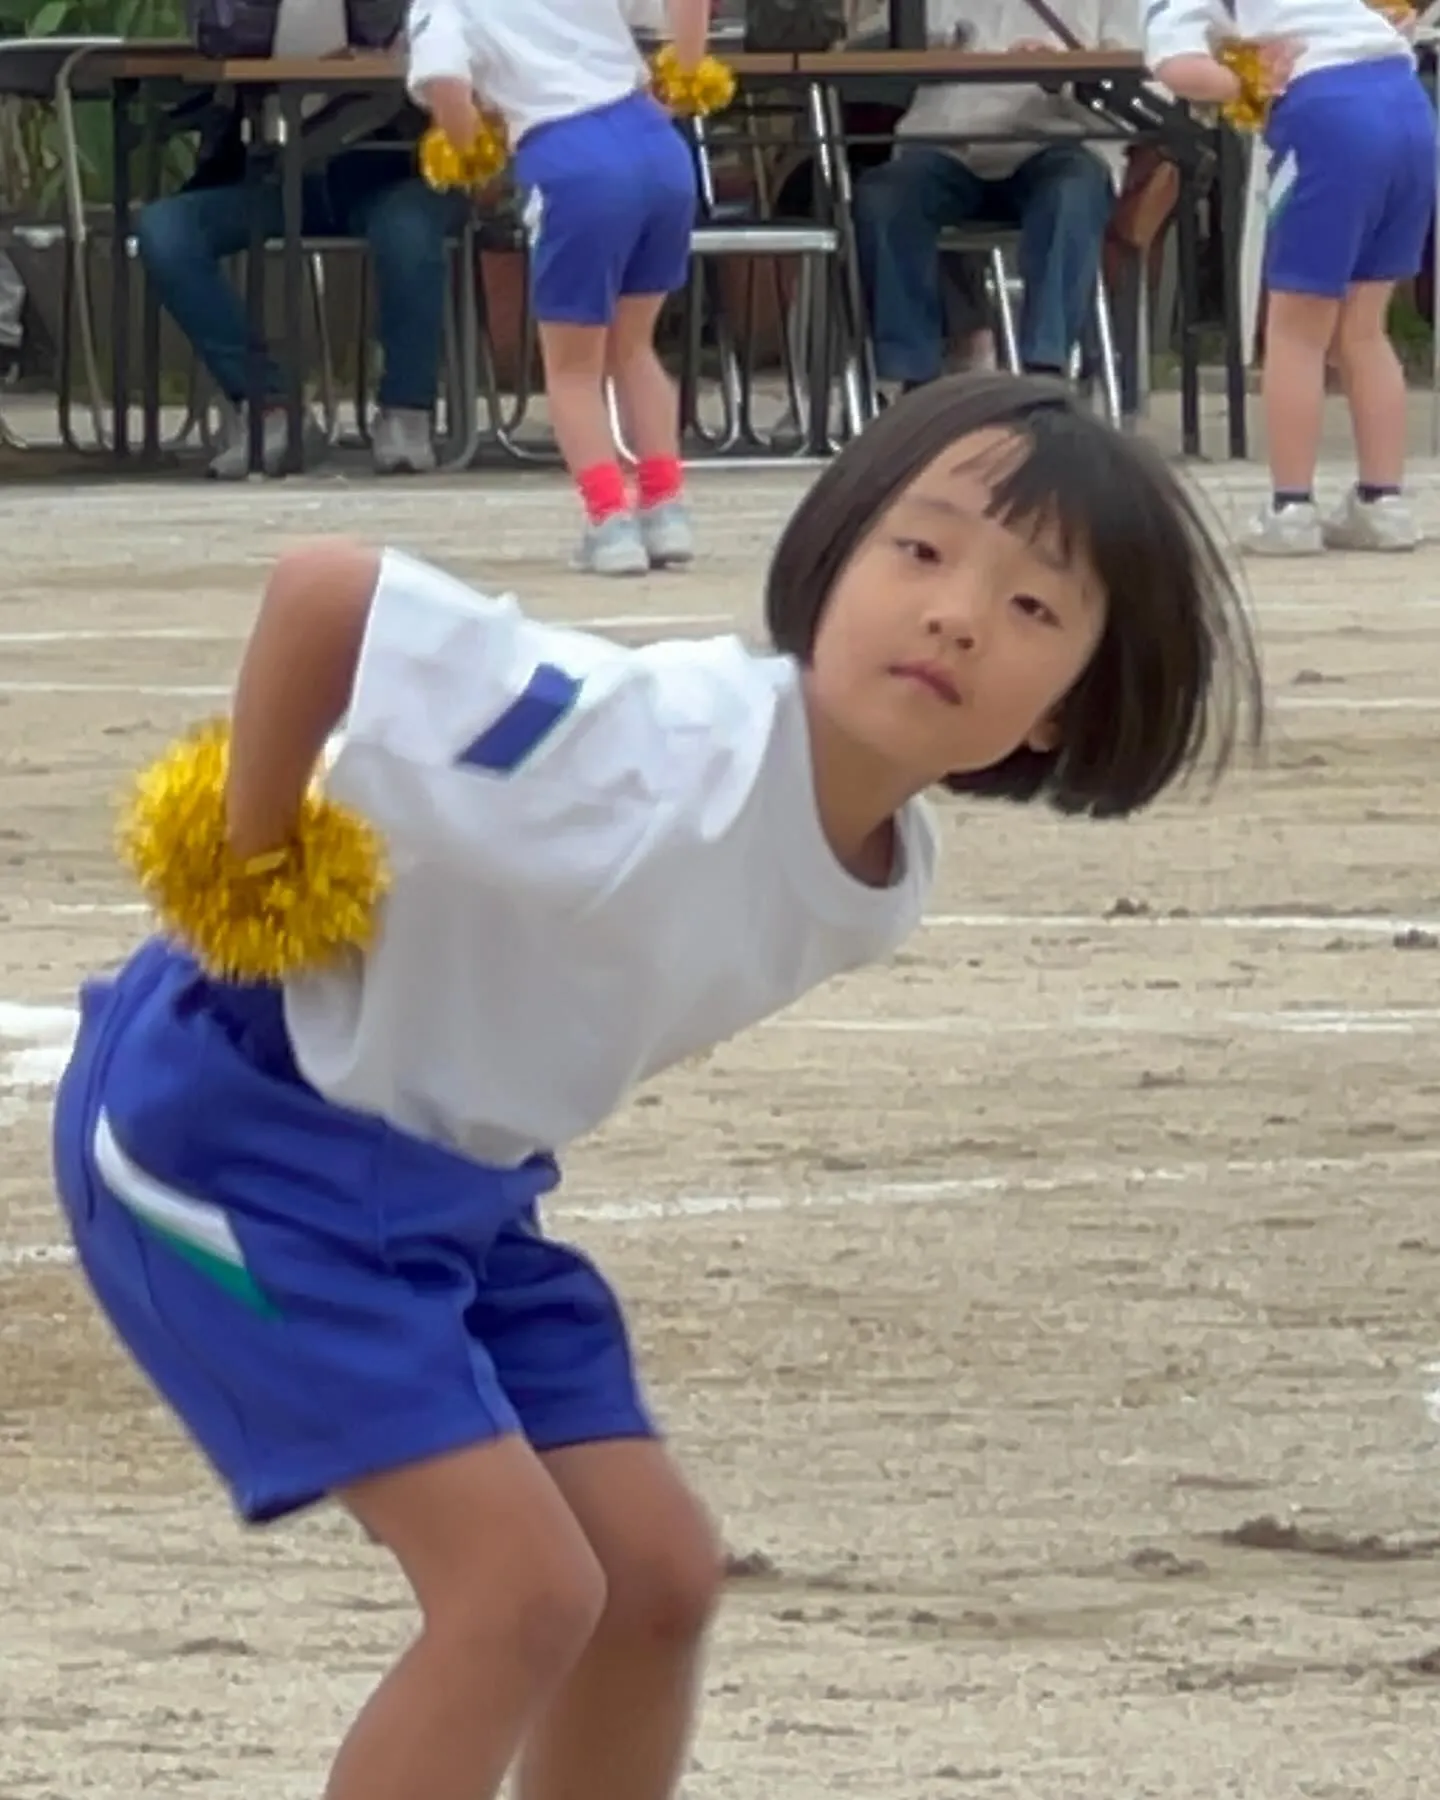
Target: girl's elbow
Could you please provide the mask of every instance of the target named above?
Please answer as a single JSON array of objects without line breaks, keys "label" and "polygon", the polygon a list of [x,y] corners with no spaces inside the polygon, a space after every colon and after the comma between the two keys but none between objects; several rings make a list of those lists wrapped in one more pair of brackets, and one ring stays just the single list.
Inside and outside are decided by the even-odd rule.
[{"label": "girl's elbow", "polygon": [[1174,55],[1160,59],[1152,65],[1152,73],[1157,80],[1179,99],[1205,103],[1221,102],[1233,98],[1238,88],[1236,78],[1216,60],[1203,52]]}]

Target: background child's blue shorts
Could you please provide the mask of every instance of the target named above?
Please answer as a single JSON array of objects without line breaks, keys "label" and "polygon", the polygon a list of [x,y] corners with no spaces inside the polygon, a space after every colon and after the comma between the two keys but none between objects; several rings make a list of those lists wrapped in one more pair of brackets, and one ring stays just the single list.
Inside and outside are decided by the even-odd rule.
[{"label": "background child's blue shorts", "polygon": [[685,285],[698,190],[691,153],[668,114],[650,94],[639,92],[615,104],[534,128],[522,138],[514,154],[515,175],[525,197],[525,215],[531,243],[531,277],[536,318],[543,322],[599,326],[609,324],[621,296],[668,294]]},{"label": "background child's blue shorts", "polygon": [[115,977],[85,986],[76,1048],[57,1095],[53,1142],[58,1186],[84,1272],[119,1336],[229,1487],[238,1512],[252,1523],[278,1518],[368,1475],[519,1430],[539,1449],[651,1433],[618,1303],[599,1274],[583,1256],[540,1235],[536,1203],[559,1179],[553,1160],[537,1157],[513,1172],[485,1167],[323,1099],[299,1077],[290,1052],[278,990],[215,984],[171,946],[150,942]]},{"label": "background child's blue shorts", "polygon": [[1265,136],[1271,162],[1265,277],[1270,290],[1340,298],[1352,283],[1400,281],[1420,271],[1436,193],[1436,119],[1428,96],[1408,56],[1321,69],[1298,78],[1273,106]]}]

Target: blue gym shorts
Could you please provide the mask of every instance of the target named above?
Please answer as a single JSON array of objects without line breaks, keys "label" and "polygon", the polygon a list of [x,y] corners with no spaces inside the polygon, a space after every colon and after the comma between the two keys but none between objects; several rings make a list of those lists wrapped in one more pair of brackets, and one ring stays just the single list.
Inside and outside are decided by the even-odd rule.
[{"label": "blue gym shorts", "polygon": [[512,1171],[489,1168],[325,1100],[299,1076],[289,1046],[278,989],[214,983],[172,945],[150,941],[114,976],[84,986],[77,1042],[57,1094],[52,1136],[57,1184],[83,1272],[119,1337],[225,1483],[241,1518],[257,1525],[296,1511],[363,1477],[519,1431],[540,1451],[583,1442],[653,1435],[617,1299],[587,1258],[541,1235],[536,1205],[559,1180],[555,1162],[539,1156]]},{"label": "blue gym shorts", "polygon": [[669,294],[685,285],[697,205],[697,185],[691,153],[669,115],[649,93],[638,92],[616,103],[533,128],[520,140],[513,157],[531,249],[531,278],[535,316],[540,322],[601,326],[610,324],[619,297]]},{"label": "blue gym shorts", "polygon": [[1264,277],[1270,290],[1340,299],[1352,283],[1400,281],[1414,276],[1421,268],[1436,192],[1436,122],[1434,108],[1408,55],[1317,70],[1298,79],[1273,105],[1265,136],[1271,164]]}]

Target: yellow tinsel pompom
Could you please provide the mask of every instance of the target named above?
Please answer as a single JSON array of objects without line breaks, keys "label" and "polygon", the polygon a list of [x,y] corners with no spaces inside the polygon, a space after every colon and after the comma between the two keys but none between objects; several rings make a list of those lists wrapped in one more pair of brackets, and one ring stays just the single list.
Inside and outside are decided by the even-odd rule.
[{"label": "yellow tinsel pompom", "polygon": [[707,55],[691,70],[683,70],[673,45],[665,45],[651,59],[652,87],[656,97],[668,110],[679,116],[702,117],[724,109],[734,98],[736,81],[733,71],[719,59]]},{"label": "yellow tinsel pompom", "polygon": [[438,126],[432,126],[422,136],[419,147],[419,165],[422,176],[431,189],[484,189],[503,171],[509,160],[508,136],[503,121],[492,115],[482,114],[475,137],[467,148],[459,150]]},{"label": "yellow tinsel pompom", "polygon": [[1234,99],[1221,106],[1221,117],[1238,130],[1252,132],[1264,128],[1272,100],[1260,45],[1241,39],[1229,39],[1216,46],[1216,59],[1236,76],[1241,85],[1241,93]]},{"label": "yellow tinsel pompom", "polygon": [[120,853],[154,910],[161,928],[186,946],[209,973],[235,981],[272,981],[321,967],[346,950],[367,946],[386,881],[379,835],[362,818],[311,788],[290,847],[243,862],[228,849],[225,793],[229,754],[229,722],[212,720],[180,739],[139,775],[123,808],[119,834]]}]

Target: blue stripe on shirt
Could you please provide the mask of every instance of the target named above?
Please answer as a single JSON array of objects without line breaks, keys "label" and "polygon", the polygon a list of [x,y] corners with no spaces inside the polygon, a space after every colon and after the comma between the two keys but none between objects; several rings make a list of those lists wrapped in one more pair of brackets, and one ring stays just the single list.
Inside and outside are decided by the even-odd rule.
[{"label": "blue stripe on shirt", "polygon": [[560,725],[574,707],[583,682],[555,665],[544,663],[537,667],[524,688],[503,713],[463,750],[457,760],[460,765],[497,774],[513,774]]}]

